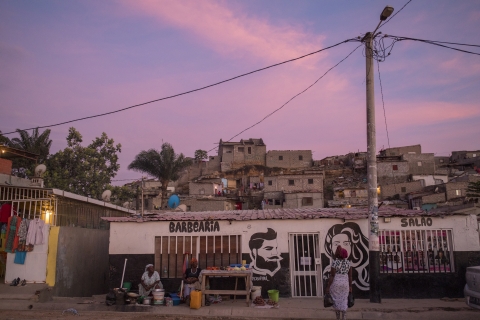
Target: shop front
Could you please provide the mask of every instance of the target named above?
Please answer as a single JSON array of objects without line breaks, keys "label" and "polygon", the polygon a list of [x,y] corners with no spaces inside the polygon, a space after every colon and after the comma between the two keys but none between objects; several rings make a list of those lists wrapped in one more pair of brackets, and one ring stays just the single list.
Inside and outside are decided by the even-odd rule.
[{"label": "shop front", "polygon": [[[253,271],[253,285],[262,287],[263,295],[270,289],[279,290],[282,297],[322,297],[325,283],[329,276],[333,254],[339,244],[347,250],[352,265],[354,294],[360,298],[368,298],[369,282],[368,237],[367,213],[365,209],[319,209],[306,209],[245,210],[241,211],[169,213],[142,217],[102,218],[110,223],[110,235],[109,254],[112,287],[119,287],[126,258],[125,280],[137,286],[146,264],[153,263],[168,290],[177,290],[181,283],[185,256],[198,258],[200,268],[227,266],[246,262]],[[462,297],[465,268],[476,262],[480,265],[480,249],[477,216],[463,215],[437,215],[416,211],[384,207],[380,209],[381,288],[383,297],[412,297],[431,298],[448,296],[453,297]],[[416,288],[415,283],[430,282],[429,288]]]}]

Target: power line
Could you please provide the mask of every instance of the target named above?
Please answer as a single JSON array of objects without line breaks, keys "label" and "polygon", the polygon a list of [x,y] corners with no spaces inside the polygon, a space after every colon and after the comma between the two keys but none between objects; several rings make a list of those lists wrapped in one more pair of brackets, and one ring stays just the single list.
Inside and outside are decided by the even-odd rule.
[{"label": "power line", "polygon": [[[338,46],[338,45],[352,41],[358,41],[355,39],[348,39],[338,43],[322,49],[306,54],[296,58],[291,59],[252,71],[224,80],[205,86],[173,95],[157,99],[134,105],[120,109],[91,116],[84,117],[49,125],[29,128],[24,130],[39,129],[52,127],[70,123],[93,118],[104,116],[124,111],[152,103],[169,99],[184,95],[209,88],[215,86],[261,71],[278,66],[304,58]],[[1,133],[4,135],[16,133],[16,131],[11,131],[13,132]]]},{"label": "power line", "polygon": [[[281,106],[270,113],[263,118],[259,121],[243,130],[238,133],[226,141],[224,142],[228,142],[248,130],[256,126],[280,110],[284,107],[290,102],[294,99],[302,94],[308,90],[312,87],[327,74],[345,60],[356,51],[359,47],[363,45],[364,44],[361,44],[358,46],[345,57],[332,67],[329,69],[319,78],[313,83],[299,93],[294,96],[291,98]],[[218,146],[206,151],[209,152],[217,148],[218,148]]]},{"label": "power line", "polygon": [[[458,51],[475,55],[480,55],[480,53],[473,52],[461,49],[448,46],[442,44],[440,43],[445,43],[447,42],[443,42],[431,40],[420,39],[408,37],[404,37],[389,35],[385,35],[384,38],[392,38],[395,42],[409,40],[421,42],[430,44]],[[479,45],[459,44],[457,45],[465,45],[477,47],[480,47]]]}]

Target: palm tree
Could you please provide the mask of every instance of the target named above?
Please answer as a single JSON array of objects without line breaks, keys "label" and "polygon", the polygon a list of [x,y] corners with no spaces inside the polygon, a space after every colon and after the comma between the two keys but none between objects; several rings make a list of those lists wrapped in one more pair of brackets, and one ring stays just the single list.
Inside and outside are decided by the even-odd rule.
[{"label": "palm tree", "polygon": [[167,188],[170,181],[176,181],[179,177],[180,171],[191,164],[191,160],[185,158],[185,157],[181,152],[179,155],[175,154],[173,147],[168,143],[163,143],[160,152],[154,148],[147,151],[142,151],[136,156],[134,161],[128,166],[128,169],[145,173],[156,178],[158,178],[161,184],[162,206],[163,207],[167,197]]},{"label": "palm tree", "polygon": [[[19,136],[10,140],[9,146],[26,151],[40,155],[39,156],[36,163],[44,163],[47,159],[52,142],[50,135],[51,130],[47,129],[40,134],[38,128],[33,130],[31,135],[25,130],[17,129]],[[18,176],[27,177],[33,174],[33,164],[31,160],[25,159],[14,159],[12,166],[13,172]]]}]

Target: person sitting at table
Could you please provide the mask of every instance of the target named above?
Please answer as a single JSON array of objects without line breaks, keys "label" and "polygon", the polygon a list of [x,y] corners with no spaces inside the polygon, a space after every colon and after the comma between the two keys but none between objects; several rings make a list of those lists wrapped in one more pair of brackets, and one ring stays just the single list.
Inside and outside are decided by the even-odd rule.
[{"label": "person sitting at table", "polygon": [[157,271],[154,270],[154,266],[152,264],[148,264],[145,269],[145,271],[141,278],[141,282],[139,286],[139,292],[140,296],[144,296],[145,297],[151,295],[152,295],[152,291],[155,289],[163,289],[163,285],[161,282],[160,277]]},{"label": "person sitting at table", "polygon": [[195,290],[199,290],[201,289],[199,279],[200,274],[201,270],[198,266],[198,261],[196,258],[192,258],[190,264],[190,268],[186,269],[186,271],[184,275],[184,284],[185,282],[183,293],[184,299],[188,301],[191,291]]}]

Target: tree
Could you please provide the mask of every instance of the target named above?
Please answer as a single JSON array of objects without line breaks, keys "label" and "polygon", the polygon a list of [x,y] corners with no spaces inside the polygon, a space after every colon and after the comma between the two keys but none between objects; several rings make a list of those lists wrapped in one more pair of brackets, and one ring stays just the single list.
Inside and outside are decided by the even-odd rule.
[{"label": "tree", "polygon": [[[48,129],[40,133],[37,127],[33,130],[31,135],[25,130],[16,129],[19,136],[10,140],[9,145],[14,148],[37,154],[39,155],[36,163],[45,163],[50,153],[50,149],[52,142],[50,138],[51,129]],[[33,176],[34,172],[35,162],[32,160],[24,158],[15,158],[12,163],[12,171],[14,175],[24,177]]]},{"label": "tree", "polygon": [[49,157],[47,161],[47,171],[45,177],[45,182],[46,186],[56,188],[97,199],[101,199],[102,194],[118,171],[120,167],[117,153],[121,152],[121,144],[114,145],[114,139],[109,139],[106,133],[94,139],[91,144],[86,147],[82,146],[82,135],[75,128],[71,127],[67,139],[67,148],[56,153]]},{"label": "tree", "polygon": [[478,182],[469,182],[469,184],[467,190],[467,197],[480,197],[480,181],[476,181]]},{"label": "tree", "polygon": [[168,143],[163,143],[160,151],[153,149],[146,151],[141,151],[129,165],[127,169],[145,173],[156,178],[158,178],[161,184],[162,206],[165,204],[167,196],[167,188],[170,181],[176,181],[179,177],[180,171],[191,164],[191,161],[186,159],[181,152],[179,155],[175,154],[173,147]]},{"label": "tree", "polygon": [[112,192],[111,198],[111,202],[116,204],[117,205],[121,206],[126,202],[130,202],[135,198],[136,194],[132,189],[126,186],[115,186],[109,185],[105,188]]},{"label": "tree", "polygon": [[3,135],[2,136],[2,132],[0,129],[0,145],[3,145],[10,146],[10,142],[11,143],[9,138]]},{"label": "tree", "polygon": [[207,151],[199,149],[195,151],[194,156],[195,160],[200,161],[208,158],[208,154]]}]

